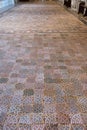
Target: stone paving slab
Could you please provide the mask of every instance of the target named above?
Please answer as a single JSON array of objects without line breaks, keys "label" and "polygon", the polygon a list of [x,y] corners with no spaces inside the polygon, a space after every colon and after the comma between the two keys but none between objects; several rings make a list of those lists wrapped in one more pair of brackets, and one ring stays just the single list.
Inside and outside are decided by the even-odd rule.
[{"label": "stone paving slab", "polygon": [[46,4],[40,3],[32,4],[22,4],[3,14],[3,17],[0,18],[0,130],[87,130],[87,26],[85,25],[74,16],[68,12],[62,7],[57,3],[44,3]]}]

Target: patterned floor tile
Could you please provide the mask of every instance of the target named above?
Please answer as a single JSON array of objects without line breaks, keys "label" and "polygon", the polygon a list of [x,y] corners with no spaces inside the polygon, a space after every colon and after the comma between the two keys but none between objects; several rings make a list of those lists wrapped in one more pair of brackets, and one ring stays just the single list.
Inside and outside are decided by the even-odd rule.
[{"label": "patterned floor tile", "polygon": [[17,114],[20,112],[21,112],[21,107],[20,106],[12,105],[9,110],[9,113],[12,114],[12,113]]},{"label": "patterned floor tile", "polygon": [[30,125],[20,125],[18,129],[19,130],[32,130]]},{"label": "patterned floor tile", "polygon": [[82,125],[77,125],[79,124],[75,125],[72,125],[71,129],[72,127],[72,130],[85,130],[85,127]]},{"label": "patterned floor tile", "polygon": [[19,95],[14,95],[11,102],[12,105],[20,105],[22,102],[22,97]]},{"label": "patterned floor tile", "polygon": [[65,8],[64,9],[58,1],[46,1],[43,3],[39,1],[38,2],[28,3],[22,3],[8,11],[4,13],[2,17],[0,17],[0,130],[87,130],[87,43],[87,27],[76,17],[69,12],[67,12]]},{"label": "patterned floor tile", "polygon": [[55,113],[54,115],[52,114],[49,115],[46,115],[45,118],[45,124],[53,124],[57,123],[57,119],[55,118],[57,118]]},{"label": "patterned floor tile", "polygon": [[37,104],[41,104],[43,101],[43,95],[39,94],[36,94],[34,97],[34,102]]},{"label": "patterned floor tile", "polygon": [[49,114],[57,112],[56,111],[56,106],[53,104],[45,104],[44,109],[44,113],[49,115]]},{"label": "patterned floor tile", "polygon": [[33,122],[31,122],[31,118],[30,115],[26,114],[27,115],[20,116],[19,120],[19,124],[24,124],[22,125],[26,124],[24,125],[29,125]]},{"label": "patterned floor tile", "polygon": [[58,128],[60,130],[70,130],[70,125],[66,125],[62,124],[63,125],[59,125]]},{"label": "patterned floor tile", "polygon": [[39,113],[38,114],[36,113],[32,115],[32,123],[35,124],[43,124],[44,123],[44,119],[43,114]]},{"label": "patterned floor tile", "polygon": [[62,113],[58,113],[57,116],[57,122],[60,124],[70,124],[71,123],[71,119],[70,119],[69,115]]},{"label": "patterned floor tile", "polygon": [[44,129],[44,125],[33,125],[32,128],[32,130],[43,130]]},{"label": "patterned floor tile", "polygon": [[53,104],[55,102],[55,98],[48,96],[44,96],[44,104]]},{"label": "patterned floor tile", "polygon": [[4,128],[0,130],[11,130],[9,129],[14,130],[18,130],[18,129],[17,125],[10,125],[6,124],[2,127]]},{"label": "patterned floor tile", "polygon": [[71,120],[71,124],[83,124],[83,122],[82,118],[80,114],[76,114],[72,116]]},{"label": "patterned floor tile", "polygon": [[24,105],[33,104],[34,102],[34,97],[32,96],[28,96],[30,97],[24,97],[23,99],[23,103]]},{"label": "patterned floor tile", "polygon": [[36,113],[43,113],[43,105],[41,104],[34,104],[33,107],[33,112]]},{"label": "patterned floor tile", "polygon": [[18,117],[15,115],[10,115],[7,117],[6,124],[12,124],[13,125],[18,123]]}]

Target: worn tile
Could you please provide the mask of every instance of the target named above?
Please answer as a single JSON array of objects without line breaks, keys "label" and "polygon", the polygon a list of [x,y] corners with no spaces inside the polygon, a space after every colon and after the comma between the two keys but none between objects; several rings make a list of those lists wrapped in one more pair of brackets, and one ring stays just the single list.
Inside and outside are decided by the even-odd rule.
[{"label": "worn tile", "polygon": [[34,90],[32,89],[25,89],[24,92],[24,96],[30,96],[34,94]]},{"label": "worn tile", "polygon": [[18,129],[17,125],[11,124],[12,125],[6,124],[4,125],[2,130],[8,130],[12,129],[13,130],[17,130]]},{"label": "worn tile", "polygon": [[9,78],[0,78],[0,83],[7,83],[8,79]]},{"label": "worn tile", "polygon": [[30,125],[26,125],[26,126],[21,125],[21,127],[20,125],[18,129],[21,130],[32,130]]},{"label": "worn tile", "polygon": [[87,43],[87,29],[86,25],[82,23],[79,19],[66,10],[58,1],[33,1],[33,3],[24,3],[20,4],[14,8],[3,13],[2,17],[0,17],[0,129],[3,130],[87,130]]},{"label": "worn tile", "polygon": [[10,115],[7,117],[6,124],[13,124],[13,125],[18,123],[18,117],[15,115]]},{"label": "worn tile", "polygon": [[25,113],[31,113],[33,111],[33,107],[30,105],[23,105],[21,108],[22,112]]},{"label": "worn tile", "polygon": [[26,88],[25,87],[25,85],[21,83],[17,83],[15,86],[15,87],[17,90],[22,89]]},{"label": "worn tile", "polygon": [[82,113],[81,115],[83,123],[86,124],[87,124],[87,113]]},{"label": "worn tile", "polygon": [[72,116],[71,120],[71,124],[83,124],[83,122],[82,118],[80,114],[76,114]]},{"label": "worn tile", "polygon": [[71,120],[68,114],[60,113],[58,113],[57,116],[57,122],[60,124],[70,124],[71,122]]},{"label": "worn tile", "polygon": [[57,121],[56,114],[49,114],[51,115],[46,115],[45,118],[45,123],[48,124],[53,124],[57,123]]},{"label": "worn tile", "polygon": [[71,130],[85,130],[85,127],[82,125],[75,124],[77,125],[72,125]]},{"label": "worn tile", "polygon": [[48,124],[50,125],[45,125],[44,129],[42,130],[58,130],[58,124]]},{"label": "worn tile", "polygon": [[33,112],[36,113],[42,113],[43,111],[43,105],[41,104],[34,104],[33,107]]},{"label": "worn tile", "polygon": [[42,124],[40,125],[34,125],[32,126],[32,130],[43,130],[44,129],[44,125]]},{"label": "worn tile", "polygon": [[61,130],[69,130],[70,129],[70,125],[66,125],[62,124],[58,126],[58,129]]},{"label": "worn tile", "polygon": [[6,119],[6,114],[2,112],[2,114],[0,111],[0,124],[4,124],[3,123]]},{"label": "worn tile", "polygon": [[12,114],[10,113],[17,114],[20,112],[21,112],[21,107],[20,106],[12,105],[9,109],[9,113]]},{"label": "worn tile", "polygon": [[19,123],[25,125],[23,124],[27,125],[29,125],[33,122],[31,122],[31,118],[30,115],[26,115],[28,114],[21,116],[20,115],[19,122]]},{"label": "worn tile", "polygon": [[44,113],[47,114],[55,113],[56,111],[56,106],[53,104],[45,104],[44,109]]},{"label": "worn tile", "polygon": [[39,113],[34,113],[32,116],[32,123],[35,124],[43,124],[44,122],[44,118],[43,114]]}]

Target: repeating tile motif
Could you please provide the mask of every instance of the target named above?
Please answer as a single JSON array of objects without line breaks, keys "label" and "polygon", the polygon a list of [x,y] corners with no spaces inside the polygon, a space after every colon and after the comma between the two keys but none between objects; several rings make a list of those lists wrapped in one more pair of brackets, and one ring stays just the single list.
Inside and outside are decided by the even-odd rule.
[{"label": "repeating tile motif", "polygon": [[38,2],[32,3],[22,4],[4,13],[2,17],[0,17],[0,130],[87,130],[87,27],[80,21],[74,16],[68,12],[57,2],[49,1],[45,1],[44,3]]}]

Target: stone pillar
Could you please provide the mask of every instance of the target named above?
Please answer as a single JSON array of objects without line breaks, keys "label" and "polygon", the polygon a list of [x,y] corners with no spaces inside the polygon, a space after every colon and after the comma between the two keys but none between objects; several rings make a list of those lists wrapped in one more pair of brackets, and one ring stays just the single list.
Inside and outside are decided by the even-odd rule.
[{"label": "stone pillar", "polygon": [[71,8],[76,11],[78,12],[80,2],[82,1],[86,1],[84,0],[72,0],[71,4]]},{"label": "stone pillar", "polygon": [[77,6],[78,0],[72,0],[71,3],[71,7],[73,10],[77,10]]}]

